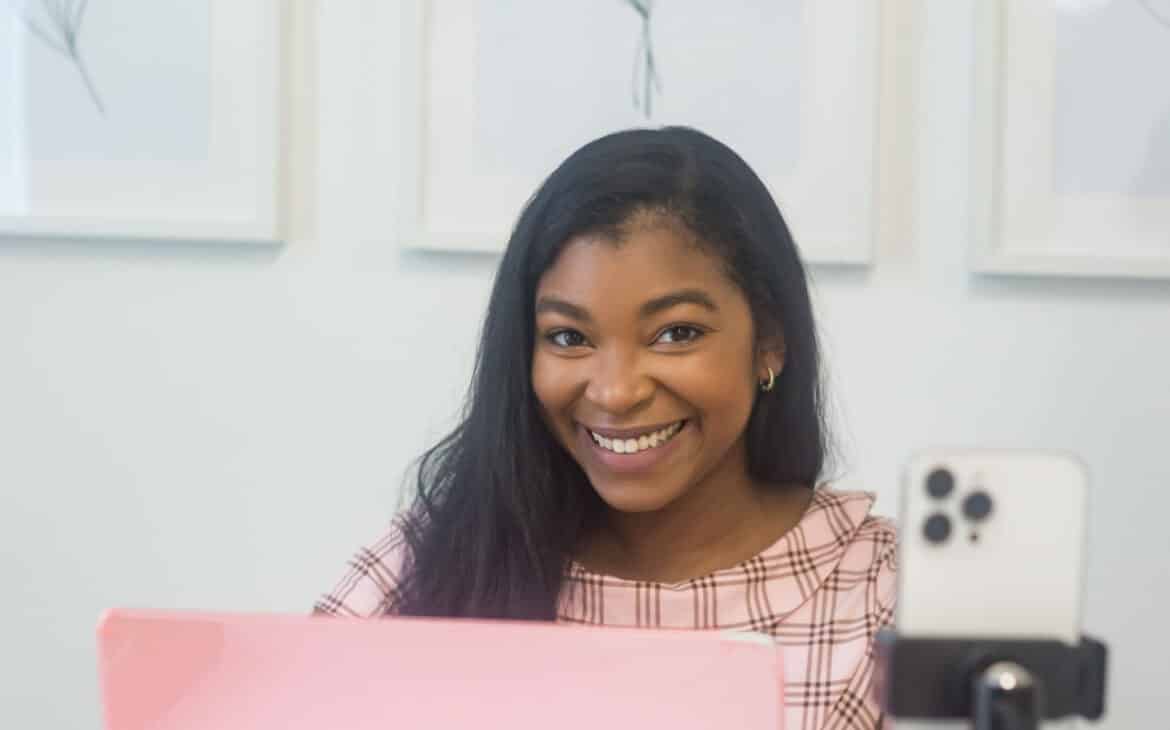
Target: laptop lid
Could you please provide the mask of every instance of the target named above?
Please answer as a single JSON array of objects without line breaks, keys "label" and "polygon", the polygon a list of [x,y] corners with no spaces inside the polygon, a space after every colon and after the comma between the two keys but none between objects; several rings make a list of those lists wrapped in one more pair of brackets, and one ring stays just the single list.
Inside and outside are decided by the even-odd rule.
[{"label": "laptop lid", "polygon": [[376,730],[487,728],[581,730],[636,728],[776,730],[782,726],[781,656],[769,638],[748,634],[569,627],[555,624],[402,618],[359,620],[304,616],[215,614],[115,609],[105,614],[98,627],[99,668],[107,730]]}]

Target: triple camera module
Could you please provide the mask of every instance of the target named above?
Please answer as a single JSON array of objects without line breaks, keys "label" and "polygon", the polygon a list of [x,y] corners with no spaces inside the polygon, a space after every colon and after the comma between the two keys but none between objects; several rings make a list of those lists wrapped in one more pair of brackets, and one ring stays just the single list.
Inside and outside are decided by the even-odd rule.
[{"label": "triple camera module", "polygon": [[[970,538],[973,543],[978,540],[977,526],[993,512],[993,502],[991,496],[981,489],[977,488],[963,498],[961,508],[963,516],[972,523]],[[956,482],[954,474],[946,468],[936,468],[927,475],[925,486],[927,494],[936,502],[941,503],[949,498],[955,490]],[[940,510],[936,510],[927,517],[923,525],[923,534],[929,542],[940,545],[946,542],[951,536],[954,529],[951,518]]]}]

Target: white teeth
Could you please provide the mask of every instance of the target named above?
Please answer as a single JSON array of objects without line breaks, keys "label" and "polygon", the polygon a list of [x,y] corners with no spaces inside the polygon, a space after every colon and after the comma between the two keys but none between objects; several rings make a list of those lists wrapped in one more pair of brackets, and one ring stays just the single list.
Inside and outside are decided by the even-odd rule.
[{"label": "white teeth", "polygon": [[610,439],[589,431],[590,435],[598,445],[607,450],[620,454],[632,454],[667,443],[681,428],[683,424],[681,421],[658,431],[642,435],[636,438],[618,439]]}]

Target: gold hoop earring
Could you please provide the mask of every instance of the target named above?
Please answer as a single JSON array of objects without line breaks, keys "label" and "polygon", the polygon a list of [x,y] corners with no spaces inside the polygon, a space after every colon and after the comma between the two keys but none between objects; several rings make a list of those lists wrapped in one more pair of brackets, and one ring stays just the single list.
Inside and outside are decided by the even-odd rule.
[{"label": "gold hoop earring", "polygon": [[761,391],[766,393],[772,391],[775,385],[775,375],[772,369],[768,366],[768,378],[766,382],[760,382],[759,386]]}]

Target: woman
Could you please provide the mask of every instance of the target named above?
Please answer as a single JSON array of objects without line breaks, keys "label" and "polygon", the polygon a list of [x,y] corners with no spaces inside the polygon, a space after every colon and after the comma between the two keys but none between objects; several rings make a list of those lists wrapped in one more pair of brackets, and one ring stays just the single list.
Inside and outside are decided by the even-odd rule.
[{"label": "woman", "polygon": [[518,220],[494,282],[465,416],[455,430],[421,458],[416,501],[381,540],[359,553],[338,585],[316,605],[318,613],[367,617],[389,614],[520,618],[592,625],[754,630],[769,634],[785,648],[787,728],[875,728],[880,720],[871,693],[873,634],[893,617],[895,532],[889,522],[869,515],[873,496],[816,487],[827,452],[815,328],[802,264],[780,212],[762,182],[732,150],[698,131],[678,127],[613,133],[575,151],[541,186]]}]

